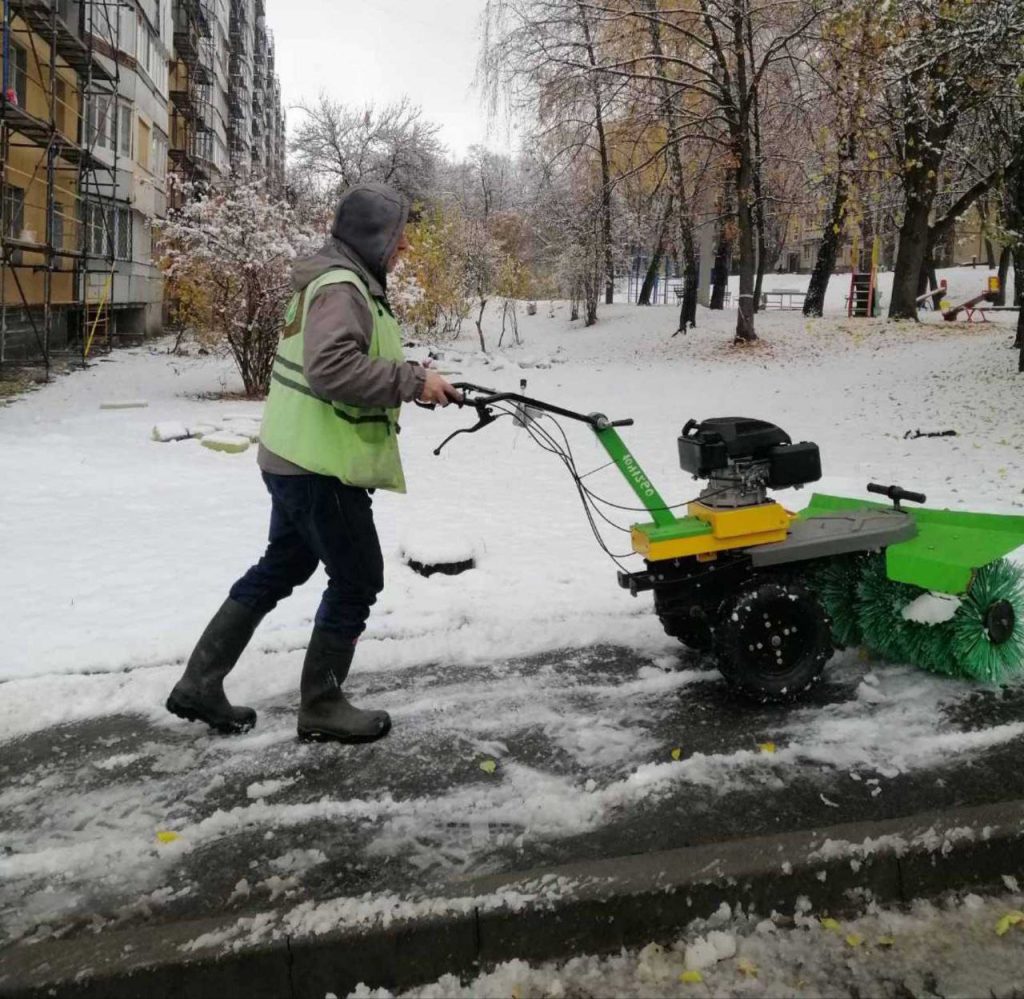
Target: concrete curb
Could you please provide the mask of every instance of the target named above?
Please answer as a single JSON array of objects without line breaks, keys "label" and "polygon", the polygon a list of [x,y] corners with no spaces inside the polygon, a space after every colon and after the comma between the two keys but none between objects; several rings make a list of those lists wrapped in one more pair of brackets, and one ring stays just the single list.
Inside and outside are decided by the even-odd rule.
[{"label": "concrete curb", "polygon": [[447,972],[464,973],[516,957],[537,961],[671,940],[691,920],[713,914],[723,902],[765,914],[791,911],[800,895],[809,899],[815,911],[842,914],[864,904],[866,890],[879,902],[898,902],[954,889],[1003,889],[1003,875],[1024,876],[1024,800],[963,809],[690,847],[661,852],[574,863],[544,870],[466,880],[451,886],[451,897],[486,896],[509,890],[527,893],[541,885],[572,885],[571,891],[552,893],[519,911],[499,906],[353,929],[340,927],[322,935],[268,940],[227,950],[183,954],[181,945],[202,935],[235,926],[237,916],[129,929],[63,941],[9,947],[0,952],[0,996],[20,999],[41,996],[165,999],[244,996],[322,998],[328,991],[342,996],[360,982],[395,989],[430,981]]}]

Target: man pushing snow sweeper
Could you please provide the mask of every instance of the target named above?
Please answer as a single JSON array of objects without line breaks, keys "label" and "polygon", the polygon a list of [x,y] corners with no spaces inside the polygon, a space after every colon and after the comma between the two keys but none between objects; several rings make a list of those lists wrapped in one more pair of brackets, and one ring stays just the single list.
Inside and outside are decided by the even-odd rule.
[{"label": "man pushing snow sweeper", "polygon": [[298,732],[301,739],[365,743],[385,736],[392,726],[387,712],[361,709],[350,703],[342,690],[371,607],[383,587],[383,562],[369,495],[376,488],[405,492],[397,439],[400,404],[414,400],[443,406],[460,395],[440,374],[403,358],[400,330],[386,298],[386,278],[406,248],[407,202],[384,184],[353,187],[339,200],[329,238],[317,255],[295,262],[292,278],[294,293],[289,303],[261,428],[258,462],[272,501],[268,546],[262,558],[238,580],[202,635],[167,702],[167,709],[181,718],[202,721],[224,733],[245,732],[256,723],[256,711],[229,703],[222,686],[264,616],[324,564],[329,580],[316,616],[301,675]]}]

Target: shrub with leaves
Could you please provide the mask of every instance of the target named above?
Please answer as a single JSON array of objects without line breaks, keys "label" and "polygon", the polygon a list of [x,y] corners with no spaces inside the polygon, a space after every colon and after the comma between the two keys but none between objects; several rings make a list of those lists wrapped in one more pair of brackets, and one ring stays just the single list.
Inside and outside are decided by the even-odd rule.
[{"label": "shrub with leaves", "polygon": [[268,197],[262,184],[237,182],[226,188],[196,197],[159,224],[158,249],[173,317],[206,346],[230,352],[241,376],[247,396],[263,396],[267,391],[287,300],[290,295],[290,263],[297,257],[314,252],[323,238],[286,202]]},{"label": "shrub with leaves", "polygon": [[408,227],[410,249],[400,268],[389,277],[389,296],[399,321],[419,335],[431,339],[453,339],[458,336],[462,323],[469,311],[467,261],[465,249],[465,222],[460,212],[454,207],[436,204],[422,213],[418,221]]}]

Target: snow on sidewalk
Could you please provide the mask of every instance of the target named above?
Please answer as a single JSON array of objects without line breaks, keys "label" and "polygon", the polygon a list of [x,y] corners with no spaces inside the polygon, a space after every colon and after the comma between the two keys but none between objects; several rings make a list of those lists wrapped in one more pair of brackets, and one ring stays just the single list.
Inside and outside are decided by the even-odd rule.
[{"label": "snow on sidewalk", "polygon": [[[429,879],[508,866],[658,803],[713,812],[724,801],[808,781],[835,822],[854,801],[887,801],[888,782],[1012,745],[1023,735],[1019,713],[1007,709],[980,723],[964,712],[974,688],[897,666],[865,663],[852,651],[835,658],[830,695],[770,717],[750,709],[740,729],[715,729],[715,673],[662,634],[646,596],[634,600],[616,585],[615,568],[595,546],[565,470],[507,421],[454,441],[439,459],[430,453],[445,435],[474,419],[469,411],[405,409],[402,442],[411,493],[374,496],[388,579],[359,649],[350,684],[358,701],[390,710],[397,727],[384,745],[357,752],[294,746],[294,709],[303,652],[324,580],[321,573],[267,618],[228,682],[229,695],[261,712],[258,728],[239,740],[218,740],[167,715],[162,704],[197,636],[235,578],[261,553],[270,508],[250,449],[238,455],[205,450],[196,439],[153,441],[155,423],[214,426],[258,421],[260,404],[207,398],[238,386],[228,362],[127,350],[0,410],[0,601],[5,625],[0,657],[0,742],[50,746],[0,785],[0,871],[11,894],[0,909],[5,935],[19,937],[48,922],[173,904],[216,868],[213,904],[224,905],[244,878],[274,892],[280,856],[292,856],[295,898],[327,827],[337,848],[338,875],[381,891],[378,870]],[[461,358],[443,362],[459,378],[513,390],[527,377],[529,393],[575,409],[637,420],[623,435],[668,502],[680,502],[700,488],[677,468],[676,437],[686,419],[738,413],[776,421],[794,437],[819,442],[825,473],[820,490],[861,496],[867,480],[894,482],[927,492],[932,505],[1016,513],[1024,506],[1024,423],[1012,418],[1021,397],[1006,325],[931,327],[774,313],[758,317],[764,344],[739,351],[728,346],[733,314],[702,314],[700,330],[671,339],[675,310],[614,306],[592,330],[572,328],[562,304],[520,322],[526,343],[495,365],[461,342]],[[401,563],[402,545],[444,551],[471,538],[478,567],[459,576],[422,578]],[[581,469],[597,468],[608,460],[585,427],[566,426]],[[610,468],[587,480],[596,493],[629,507],[636,500]],[[145,409],[101,410],[109,399],[145,399]],[[905,431],[951,429],[958,437],[904,439]],[[556,356],[566,363],[518,368],[516,358]],[[783,501],[800,507],[808,494],[787,492]],[[607,528],[614,551],[628,540]],[[818,781],[843,781],[841,795]],[[635,515],[612,511],[623,526]]]},{"label": "snow on sidewalk", "polygon": [[[714,918],[691,925],[685,934],[666,948],[656,944],[606,957],[582,955],[566,961],[533,965],[521,960],[507,962],[464,983],[453,974],[398,994],[404,999],[483,999],[506,995],[522,999],[621,999],[655,999],[659,997],[694,997],[798,999],[859,996],[893,999],[915,996],[941,996],[945,999],[1018,999],[1024,977],[1024,896],[1013,894],[997,898],[969,894],[937,904],[919,900],[905,910],[873,906],[857,918],[841,921],[809,911],[809,905],[793,919],[734,915],[726,904]],[[350,994],[353,999],[393,999],[393,993],[360,985]]]}]

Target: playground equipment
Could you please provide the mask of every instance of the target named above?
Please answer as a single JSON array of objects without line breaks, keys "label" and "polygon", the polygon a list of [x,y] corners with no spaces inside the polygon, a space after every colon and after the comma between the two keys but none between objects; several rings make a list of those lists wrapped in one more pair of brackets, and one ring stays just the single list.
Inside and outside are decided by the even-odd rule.
[{"label": "playground equipment", "polygon": [[[855,266],[851,273],[851,281],[847,304],[849,317],[870,317],[875,315],[879,300],[877,288],[877,273],[880,250],[880,241],[877,236],[873,239],[869,270],[865,271],[858,271]],[[859,238],[855,238],[850,258],[856,262],[859,258]]]},{"label": "playground equipment", "polygon": [[946,279],[941,279],[937,287],[926,291],[917,297],[916,302],[918,308],[924,307],[929,300],[936,300],[937,295],[940,305],[936,308],[941,308],[941,304],[945,297],[948,287]]},{"label": "playground equipment", "polygon": [[[457,435],[476,432],[508,415],[545,449],[560,458],[571,475],[598,543],[615,560],[598,531],[596,517],[612,522],[600,507],[647,512],[650,519],[630,526],[632,553],[642,555],[646,568],[633,573],[619,566],[618,583],[633,595],[652,591],[655,611],[667,633],[691,648],[712,653],[725,680],[741,694],[763,702],[793,700],[818,680],[835,648],[862,643],[882,656],[940,672],[992,681],[1024,665],[1024,572],[1003,558],[1024,543],[1024,517],[927,509],[905,510],[902,502],[924,503],[926,496],[895,485],[868,484],[867,491],[889,497],[892,507],[853,498],[814,494],[805,510],[794,514],[769,496],[768,491],[801,487],[821,478],[820,449],[812,442],[795,442],[778,426],[756,419],[730,417],[686,422],[677,443],[681,469],[707,484],[687,503],[668,506],[616,431],[633,420],[610,420],[601,413],[584,414],[520,395],[460,382],[464,404],[476,409],[477,423],[452,432],[435,450],[436,455]],[[625,507],[596,496],[579,472],[567,437],[556,416],[583,423],[592,430],[641,503],[641,508]]]},{"label": "playground equipment", "polygon": [[[943,319],[947,321],[955,321],[961,311],[965,312],[968,322],[988,322],[987,312],[1014,312],[1019,311],[1019,306],[995,305],[1001,290],[999,277],[994,275],[988,277],[986,290],[980,294],[959,303],[948,306],[943,312]],[[977,320],[974,316],[981,316]]]}]

